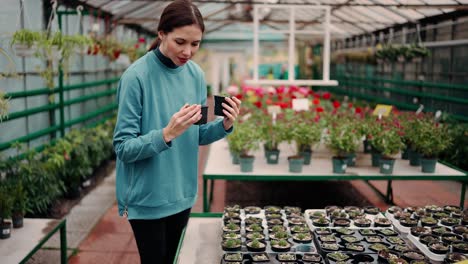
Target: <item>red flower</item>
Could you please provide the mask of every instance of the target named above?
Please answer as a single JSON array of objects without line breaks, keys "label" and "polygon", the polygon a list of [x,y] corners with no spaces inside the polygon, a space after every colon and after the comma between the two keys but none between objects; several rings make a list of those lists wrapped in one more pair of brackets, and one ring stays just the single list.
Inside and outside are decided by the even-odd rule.
[{"label": "red flower", "polygon": [[324,100],[325,98],[326,100],[330,99],[331,95],[329,92],[325,92],[325,94],[324,92],[322,96]]},{"label": "red flower", "polygon": [[353,104],[352,103],[348,103],[348,108],[352,108],[353,106]]},{"label": "red flower", "polygon": [[324,111],[323,107],[320,107],[320,106],[316,108],[316,112],[320,113]]},{"label": "red flower", "polygon": [[316,98],[314,99],[312,100],[314,101],[312,101],[314,105],[319,105],[320,104],[320,100]]},{"label": "red flower", "polygon": [[262,102],[260,101],[258,101],[253,104],[258,108],[262,108]]},{"label": "red flower", "polygon": [[314,98],[319,99],[320,99],[320,95],[318,94],[313,94]]},{"label": "red flower", "polygon": [[334,101],[333,104],[334,108],[336,109],[340,107],[340,105],[341,105],[339,101]]},{"label": "red flower", "polygon": [[361,114],[362,112],[362,108],[358,107],[355,108],[355,113],[357,114]]},{"label": "red flower", "polygon": [[138,39],[139,44],[140,43],[145,43],[145,38],[141,37]]},{"label": "red flower", "polygon": [[238,94],[234,96],[240,100],[244,99],[243,98],[243,94]]},{"label": "red flower", "polygon": [[272,104],[272,100],[271,99],[267,99],[265,102],[266,105],[271,105]]}]

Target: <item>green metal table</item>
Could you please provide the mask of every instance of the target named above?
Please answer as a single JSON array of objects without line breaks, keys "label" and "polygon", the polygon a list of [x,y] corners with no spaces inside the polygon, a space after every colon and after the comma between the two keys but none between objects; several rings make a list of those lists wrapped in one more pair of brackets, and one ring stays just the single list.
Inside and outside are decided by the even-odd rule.
[{"label": "green metal table", "polygon": [[[232,164],[228,148],[227,141],[224,139],[211,144],[203,176],[203,190],[204,212],[209,212],[211,203],[213,196],[214,180],[259,181],[318,181],[339,180],[343,181],[354,180],[384,180],[388,181],[387,190],[385,197],[387,201],[391,203],[393,199],[392,180],[420,180],[443,181],[459,181],[462,183],[460,199],[460,207],[464,207],[466,184],[468,181],[468,175],[464,172],[460,170],[438,162],[435,173],[422,173],[420,167],[410,166],[408,160],[397,159],[395,165],[393,174],[389,175],[379,174],[379,168],[371,166],[371,159],[370,154],[358,153],[356,163],[356,167],[348,167],[345,174],[334,174],[332,171],[332,163],[329,152],[323,148],[314,151],[310,165],[304,165],[302,173],[292,173],[288,172],[287,156],[291,155],[293,150],[292,146],[285,144],[280,145],[279,149],[281,150],[279,163],[274,165],[267,164],[262,151],[258,151],[254,153],[255,157],[253,172],[247,173],[240,172],[240,166]],[[208,180],[211,180],[211,185],[208,192]]]},{"label": "green metal table", "polygon": [[12,229],[10,238],[2,240],[0,240],[0,257],[1,263],[18,263],[22,264],[27,262],[42,246],[45,243],[58,231],[60,231],[60,258],[62,264],[67,264],[67,250],[66,227],[66,219],[59,220],[53,219],[30,219],[26,218],[24,221],[24,227],[17,229]]}]

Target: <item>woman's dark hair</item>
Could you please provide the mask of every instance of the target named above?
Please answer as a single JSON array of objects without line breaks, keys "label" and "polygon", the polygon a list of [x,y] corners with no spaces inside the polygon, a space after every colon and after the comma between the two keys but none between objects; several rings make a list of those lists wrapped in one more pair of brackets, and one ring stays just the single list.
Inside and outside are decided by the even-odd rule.
[{"label": "woman's dark hair", "polygon": [[[203,18],[198,8],[189,0],[176,0],[166,6],[161,15],[158,26],[157,31],[162,31],[166,33],[172,32],[175,28],[191,25],[198,25],[203,33],[205,29],[204,24]],[[155,41],[150,46],[149,50],[154,50],[160,43],[161,41],[158,36]]]}]

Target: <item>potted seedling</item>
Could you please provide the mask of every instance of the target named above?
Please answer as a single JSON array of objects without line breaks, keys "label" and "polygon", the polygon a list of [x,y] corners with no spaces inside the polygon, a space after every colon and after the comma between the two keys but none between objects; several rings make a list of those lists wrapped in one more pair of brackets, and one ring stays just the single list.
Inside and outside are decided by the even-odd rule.
[{"label": "potted seedling", "polygon": [[457,243],[452,243],[452,245],[451,245],[454,252],[456,252],[466,254],[468,253],[468,242],[455,242]]},{"label": "potted seedling", "polygon": [[263,231],[263,227],[261,225],[257,224],[252,224],[246,227],[246,229],[247,232],[261,232]]},{"label": "potted seedling", "polygon": [[421,225],[424,226],[433,227],[431,226],[436,226],[438,222],[438,220],[432,217],[424,217],[419,221],[421,221]]},{"label": "potted seedling", "polygon": [[342,218],[336,218],[335,220],[334,218],[333,225],[336,227],[349,227],[351,223],[351,220],[350,219]]},{"label": "potted seedling", "polygon": [[242,245],[241,239],[227,239],[222,242],[222,249],[225,251],[239,251],[241,248],[241,243]]},{"label": "potted seedling", "polygon": [[404,240],[398,236],[391,236],[386,238],[388,242],[390,242],[392,244],[404,244],[402,245],[406,244]]},{"label": "potted seedling", "polygon": [[293,218],[288,218],[288,224],[291,225],[302,225],[306,223],[305,219],[302,217],[291,217]]},{"label": "potted seedling", "polygon": [[239,233],[240,231],[240,226],[233,223],[230,223],[228,224],[223,227],[223,231],[226,232],[230,232]]},{"label": "potted seedling", "polygon": [[253,240],[249,242],[248,241],[246,245],[248,250],[254,252],[261,252],[265,251],[266,247],[266,244],[261,242],[261,241],[257,239],[253,239]]},{"label": "potted seedling", "polygon": [[397,236],[398,234],[397,232],[392,229],[388,228],[384,228],[382,229],[377,229],[377,232],[383,235],[388,237],[391,236]]},{"label": "potted seedling", "polygon": [[374,223],[377,228],[378,227],[389,227],[393,224],[392,223],[389,219],[381,217],[379,217],[374,220]]},{"label": "potted seedling", "polygon": [[335,252],[333,253],[328,253],[327,256],[326,254],[327,258],[331,259],[336,262],[344,261],[350,258],[350,255],[340,252]]},{"label": "potted seedling", "polygon": [[399,221],[402,226],[407,227],[413,227],[417,226],[418,222],[418,220],[410,218],[400,218]]},{"label": "potted seedling", "polygon": [[247,232],[246,237],[248,240],[252,240],[256,239],[261,241],[265,239],[265,237],[262,233],[258,232],[251,232],[253,233],[248,233]]},{"label": "potted seedling", "polygon": [[425,256],[422,253],[412,250],[408,251],[403,252],[402,257],[408,261],[419,260],[425,260]]},{"label": "potted seedling", "polygon": [[459,243],[459,242],[463,242],[463,237],[459,235],[452,233],[446,233],[448,234],[443,234],[441,237],[442,241],[448,244]]},{"label": "potted seedling", "polygon": [[460,220],[456,218],[446,217],[441,219],[441,224],[447,226],[452,226],[456,225],[460,223]]},{"label": "potted seedling", "polygon": [[329,228],[321,227],[320,228],[316,228],[314,231],[317,235],[321,236],[322,235],[329,235],[331,234],[331,230]]},{"label": "potted seedling", "polygon": [[333,242],[324,242],[320,244],[321,248],[326,251],[337,251],[341,248],[340,247],[337,243]]},{"label": "potted seedling", "polygon": [[277,240],[283,239],[287,240],[289,238],[289,234],[285,231],[279,231],[272,233],[269,235],[270,239]]},{"label": "potted seedling", "polygon": [[260,207],[256,206],[248,206],[244,208],[245,213],[248,214],[256,214],[260,213],[261,209]]},{"label": "potted seedling", "polygon": [[241,239],[241,234],[239,233],[230,232],[228,233],[223,233],[223,236],[222,236],[225,240],[230,239]]},{"label": "potted seedling", "polygon": [[365,236],[365,239],[367,243],[379,243],[383,242],[383,240],[381,236],[375,235],[373,236]]},{"label": "potted seedling", "polygon": [[431,234],[431,229],[430,229],[426,227],[422,227],[416,226],[417,227],[413,227],[410,229],[410,233],[414,236],[417,237],[419,237],[423,235]]},{"label": "potted seedling", "polygon": [[297,259],[295,254],[293,253],[281,253],[277,255],[279,261],[284,262],[288,262],[295,261]]},{"label": "potted seedling", "polygon": [[422,244],[427,245],[432,242],[440,242],[439,237],[434,235],[430,235],[430,234],[428,235],[424,235],[420,236],[419,240]]},{"label": "potted seedling", "polygon": [[432,229],[432,234],[436,235],[437,236],[442,236],[444,234],[450,233],[450,229],[448,227],[442,226],[434,226]]},{"label": "potted seedling", "polygon": [[427,246],[431,252],[433,252],[436,254],[447,254],[447,253],[449,250],[449,246],[443,242],[432,242],[428,244],[427,245]]},{"label": "potted seedling", "polygon": [[375,231],[371,229],[359,229],[359,233],[363,236],[372,236],[377,234],[376,231]]},{"label": "potted seedling", "polygon": [[373,251],[378,252],[382,250],[387,250],[389,249],[389,245],[381,242],[376,242],[378,243],[372,243],[369,247],[369,249]]},{"label": "potted seedling", "polygon": [[292,214],[301,214],[302,210],[300,207],[290,206],[286,206],[285,205],[284,210],[286,214],[286,215],[290,216]]},{"label": "potted seedling", "polygon": [[283,220],[280,218],[275,218],[271,219],[268,219],[267,221],[267,225],[270,226],[274,226],[281,225],[283,224]]},{"label": "potted seedling", "polygon": [[364,212],[367,214],[374,215],[378,215],[376,214],[380,213],[380,209],[378,207],[372,206],[367,206],[365,207],[364,208]]},{"label": "potted seedling", "polygon": [[263,220],[262,218],[249,216],[250,217],[245,218],[245,220],[244,220],[246,225],[256,224],[260,224],[264,221]]},{"label": "potted seedling", "polygon": [[340,227],[342,228],[338,228],[335,230],[338,234],[343,235],[352,235],[356,232],[354,230],[346,227]]},{"label": "potted seedling", "polygon": [[355,243],[361,241],[362,239],[355,237],[357,236],[347,235],[343,235],[345,236],[341,236],[341,239],[346,242],[349,243]]},{"label": "potted seedling", "polygon": [[11,216],[11,212],[13,207],[13,200],[11,196],[10,197],[10,192],[3,186],[1,187],[0,188],[0,239],[6,239],[10,237],[11,235],[11,222],[6,220]]},{"label": "potted seedling", "polygon": [[356,243],[346,243],[345,245],[345,249],[352,251],[358,252],[362,252],[366,249],[365,248],[363,245]]},{"label": "potted seedling", "polygon": [[291,228],[291,233],[305,233],[310,232],[310,231],[309,227],[305,224],[303,225],[296,225]]},{"label": "potted seedling", "polygon": [[322,259],[320,255],[315,253],[304,253],[303,257],[302,258],[303,261],[311,262],[316,263],[321,263],[322,261]]},{"label": "potted seedling", "polygon": [[293,234],[293,240],[298,243],[310,243],[312,240],[312,235],[308,232],[306,233],[297,233]]},{"label": "potted seedling", "polygon": [[315,211],[311,214],[310,215],[310,219],[322,218],[326,217],[326,214],[324,212],[320,211]]},{"label": "potted seedling", "polygon": [[466,255],[459,253],[449,253],[446,255],[445,262],[448,263],[461,263],[467,260],[468,260],[468,255]]},{"label": "potted seedling", "polygon": [[286,227],[282,225],[275,225],[270,228],[269,229],[270,232],[274,233],[279,232],[286,231]]},{"label": "potted seedling", "polygon": [[235,262],[242,262],[243,258],[243,257],[242,253],[226,253],[224,256],[224,260],[230,262],[228,263]]},{"label": "potted seedling", "polygon": [[370,219],[364,218],[360,218],[353,220],[354,221],[354,225],[356,225],[358,227],[370,227],[372,222]]},{"label": "potted seedling", "polygon": [[297,151],[296,153],[304,158],[304,165],[309,165],[311,161],[312,151],[312,147],[319,142],[320,142],[323,128],[322,129],[321,123],[312,122],[313,119],[306,117],[304,112],[301,112],[296,115],[294,125],[291,132],[293,133],[293,139],[296,145]]},{"label": "potted seedling", "polygon": [[383,262],[388,262],[392,259],[398,259],[399,257],[397,253],[389,251],[388,249],[378,250],[378,259]]},{"label": "potted seedling", "polygon": [[253,261],[256,262],[268,262],[269,260],[269,258],[267,254],[265,253],[252,253],[251,256]]},{"label": "potted seedling", "polygon": [[291,246],[291,245],[287,240],[283,239],[278,239],[280,240],[272,240],[270,241],[271,249],[276,252],[286,252],[290,250]]},{"label": "potted seedling", "polygon": [[316,218],[312,220],[312,224],[315,226],[322,227],[326,227],[330,225],[330,221],[324,217],[319,217],[321,218]]},{"label": "potted seedling", "polygon": [[453,232],[460,235],[465,234],[463,233],[468,233],[468,227],[463,225],[457,225],[453,227]]}]

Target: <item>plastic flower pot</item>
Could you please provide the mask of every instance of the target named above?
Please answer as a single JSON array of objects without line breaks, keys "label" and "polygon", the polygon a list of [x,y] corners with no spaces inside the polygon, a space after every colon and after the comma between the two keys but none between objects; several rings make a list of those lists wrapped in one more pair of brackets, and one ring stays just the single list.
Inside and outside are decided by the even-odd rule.
[{"label": "plastic flower pot", "polygon": [[265,156],[267,160],[267,164],[278,164],[279,159],[279,155],[280,151],[278,149],[274,150],[269,150],[265,149]]},{"label": "plastic flower pot", "polygon": [[343,174],[346,172],[347,164],[347,158],[335,157],[332,158],[333,168],[333,173],[336,173]]},{"label": "plastic flower pot", "polygon": [[381,158],[379,164],[380,162],[380,173],[385,174],[392,174],[393,172],[394,165],[395,161],[395,159],[393,159]]},{"label": "plastic flower pot", "polygon": [[356,164],[356,153],[349,153],[347,156],[347,165],[350,167],[354,167]]},{"label": "plastic flower pot", "polygon": [[406,160],[410,159],[409,158],[409,149],[410,148],[406,147],[405,148],[401,154],[401,159]]},{"label": "plastic flower pot", "polygon": [[375,151],[374,150],[371,154],[372,166],[374,167],[378,167],[380,166],[380,162],[379,162],[381,157],[381,153],[379,153]]},{"label": "plastic flower pot", "polygon": [[208,106],[203,106],[202,105],[201,110],[202,118],[197,122],[193,124],[197,125],[207,124],[205,123],[207,123],[208,115]]},{"label": "plastic flower pot", "polygon": [[236,165],[240,164],[239,158],[239,154],[237,153],[232,153],[232,164]]},{"label": "plastic flower pot", "polygon": [[222,103],[224,103],[228,104],[226,100],[226,97],[222,96],[215,95],[214,98],[215,103],[214,108],[214,114],[218,116],[227,116],[223,113],[224,107],[222,105]]},{"label": "plastic flower pot", "polygon": [[437,159],[431,159],[421,158],[421,163],[422,169],[421,167],[422,172],[427,173],[433,173],[435,172],[436,162],[437,164]]},{"label": "plastic flower pot", "polygon": [[419,153],[412,149],[409,149],[408,154],[411,166],[420,166],[421,164],[421,155]]},{"label": "plastic flower pot", "polygon": [[291,156],[293,157],[288,157],[289,168],[289,172],[297,173],[301,173],[304,161],[304,158],[300,156]]},{"label": "plastic flower pot", "polygon": [[252,172],[253,170],[253,165],[255,157],[250,155],[241,155],[243,156],[239,156],[240,168],[241,172]]},{"label": "plastic flower pot", "polygon": [[368,140],[367,139],[363,141],[363,145],[364,153],[371,153],[371,146]]},{"label": "plastic flower pot", "polygon": [[304,159],[304,163],[302,164],[306,165],[310,165],[312,153],[312,151],[301,151],[300,154]]}]

